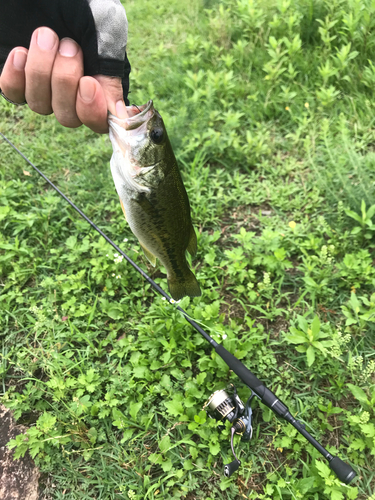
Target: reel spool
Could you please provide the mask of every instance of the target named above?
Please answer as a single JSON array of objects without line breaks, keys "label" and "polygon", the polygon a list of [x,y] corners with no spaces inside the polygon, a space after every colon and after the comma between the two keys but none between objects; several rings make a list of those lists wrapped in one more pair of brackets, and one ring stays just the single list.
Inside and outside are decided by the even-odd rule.
[{"label": "reel spool", "polygon": [[249,441],[252,436],[252,427],[251,423],[252,417],[252,410],[250,406],[251,399],[255,396],[252,392],[245,406],[237,394],[235,386],[231,384],[230,388],[234,392],[230,396],[227,391],[223,389],[215,391],[208,399],[202,408],[208,413],[209,417],[222,422],[226,420],[232,424],[231,431],[231,449],[235,460],[228,464],[224,465],[224,475],[229,478],[239,467],[241,463],[235,453],[233,445],[234,434],[241,434],[241,441]]}]

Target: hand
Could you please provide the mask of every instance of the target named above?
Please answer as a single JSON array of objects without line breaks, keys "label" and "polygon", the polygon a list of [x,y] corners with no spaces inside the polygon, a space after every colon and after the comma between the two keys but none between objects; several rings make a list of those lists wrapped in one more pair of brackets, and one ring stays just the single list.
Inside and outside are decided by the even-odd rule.
[{"label": "hand", "polygon": [[98,133],[108,133],[107,110],[120,118],[128,117],[123,98],[123,92],[121,78],[98,75],[92,77],[83,75],[83,54],[80,47],[74,40],[67,38],[60,40],[54,31],[46,27],[42,27],[35,30],[32,36],[29,48],[17,47],[11,51],[6,61],[0,77],[0,88],[7,98],[17,103],[21,103],[26,100],[30,109],[39,114],[46,115],[54,113],[59,123],[66,127],[75,128],[83,124]]}]

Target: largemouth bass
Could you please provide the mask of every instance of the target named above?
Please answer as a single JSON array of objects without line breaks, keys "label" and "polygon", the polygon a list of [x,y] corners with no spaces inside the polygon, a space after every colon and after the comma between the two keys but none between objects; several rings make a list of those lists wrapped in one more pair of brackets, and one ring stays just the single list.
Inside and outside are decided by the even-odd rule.
[{"label": "largemouth bass", "polygon": [[195,297],[201,295],[200,287],[186,260],[186,250],[193,256],[197,249],[197,239],[191,220],[189,201],[163,121],[150,100],[146,105],[126,107],[130,118],[120,119],[110,114],[108,119],[109,127],[109,135],[113,148],[113,154],[110,162],[112,175],[125,217],[132,231],[138,239],[147,258],[154,267],[158,257],[166,269],[169,291],[174,300],[178,300],[185,296]]}]

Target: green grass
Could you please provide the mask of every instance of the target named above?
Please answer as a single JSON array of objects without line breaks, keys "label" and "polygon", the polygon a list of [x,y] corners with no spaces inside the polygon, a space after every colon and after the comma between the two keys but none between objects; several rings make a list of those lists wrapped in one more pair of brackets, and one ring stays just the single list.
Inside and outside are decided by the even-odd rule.
[{"label": "green grass", "polygon": [[[229,480],[222,477],[223,464],[230,462],[229,429],[222,432],[200,412],[209,394],[233,381],[245,401],[249,392],[175,310],[152,291],[149,285],[128,264],[114,262],[113,249],[45,184],[7,144],[0,143],[0,388],[2,402],[13,409],[19,421],[30,427],[27,441],[17,438],[16,457],[29,450],[43,472],[41,486],[46,499],[202,499],[317,500],[370,499],[374,493],[375,375],[374,345],[375,335],[375,235],[374,102],[375,74],[371,61],[374,48],[374,6],[369,0],[253,2],[246,0],[176,2],[163,0],[158,3],[128,1],[126,7],[130,22],[131,102],[141,104],[152,98],[165,120],[188,191],[198,235],[198,253],[192,265],[204,292],[201,298],[183,300],[181,305],[274,391],[332,453],[353,464],[359,476],[350,489],[337,481],[311,446],[289,426],[279,423],[267,409],[256,402],[253,441],[236,445],[243,465]],[[165,289],[166,279],[162,268],[150,269],[123,217],[109,170],[110,140],[85,129],[65,130],[51,117],[41,117],[2,101],[0,111],[1,129],[45,174]]]}]

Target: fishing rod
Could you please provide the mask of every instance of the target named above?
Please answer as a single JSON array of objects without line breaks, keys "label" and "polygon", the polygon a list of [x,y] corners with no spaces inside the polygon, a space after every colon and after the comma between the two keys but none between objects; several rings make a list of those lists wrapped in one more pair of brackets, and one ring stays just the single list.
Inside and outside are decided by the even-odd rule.
[{"label": "fishing rod", "polygon": [[[312,444],[327,461],[330,468],[337,476],[342,483],[349,484],[357,474],[353,468],[338,457],[331,454],[308,432],[302,422],[294,418],[286,405],[238,359],[212,338],[178,305],[177,310],[181,312],[188,323],[192,325],[211,345],[228,366],[242,381],[250,389],[251,393],[245,406],[240,399],[233,384],[226,390],[218,390],[212,394],[203,407],[210,417],[223,422],[227,419],[231,424],[231,449],[235,459],[231,463],[224,465],[224,476],[229,477],[240,467],[241,463],[235,453],[233,445],[234,433],[240,434],[243,441],[250,441],[252,434],[252,411],[250,404],[255,395],[266,406],[272,410],[278,418],[282,419],[289,423]],[[172,304],[176,302],[129,257],[92,221],[53,183],[6,137],[0,131],[0,134],[7,143],[54,189],[120,254],[146,279],[154,289]]]}]

